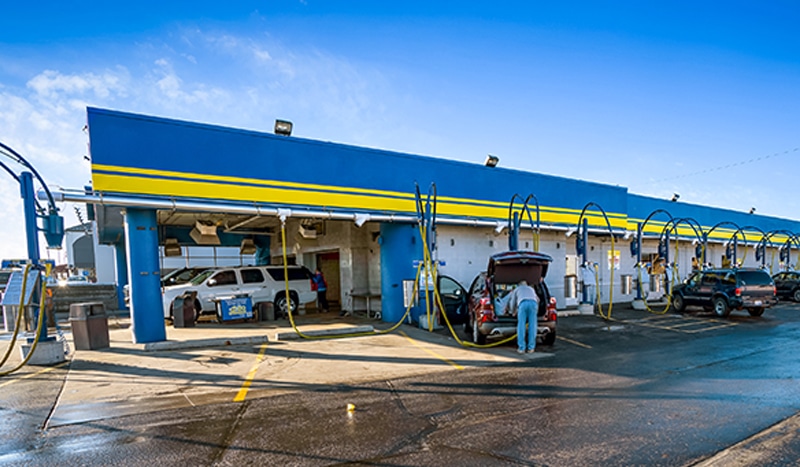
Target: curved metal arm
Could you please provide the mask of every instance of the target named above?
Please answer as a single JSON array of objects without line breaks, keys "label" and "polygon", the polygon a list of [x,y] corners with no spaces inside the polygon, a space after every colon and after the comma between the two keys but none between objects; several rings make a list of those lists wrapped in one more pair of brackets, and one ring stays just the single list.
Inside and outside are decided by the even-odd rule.
[{"label": "curved metal arm", "polygon": [[51,213],[57,213],[58,209],[55,203],[54,197],[38,172],[28,161],[13,149],[1,142],[0,143],[0,149],[4,150],[7,155],[13,156],[12,159],[16,158],[15,162],[19,163],[29,169],[39,182],[47,194]]}]

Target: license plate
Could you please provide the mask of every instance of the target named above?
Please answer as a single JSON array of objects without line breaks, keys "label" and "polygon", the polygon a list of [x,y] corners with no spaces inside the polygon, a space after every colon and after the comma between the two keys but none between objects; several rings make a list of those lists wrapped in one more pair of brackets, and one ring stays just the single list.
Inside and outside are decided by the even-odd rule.
[{"label": "license plate", "polygon": [[761,305],[762,303],[762,301],[758,300],[756,300],[755,303],[755,305]]}]

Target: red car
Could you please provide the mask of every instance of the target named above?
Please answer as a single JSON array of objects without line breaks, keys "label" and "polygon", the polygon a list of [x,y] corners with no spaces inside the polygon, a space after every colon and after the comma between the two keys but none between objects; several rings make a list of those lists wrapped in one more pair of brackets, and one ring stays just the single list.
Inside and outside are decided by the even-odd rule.
[{"label": "red car", "polygon": [[475,344],[484,344],[488,338],[513,336],[516,332],[517,318],[503,313],[506,297],[523,279],[534,287],[539,298],[537,340],[546,345],[553,345],[556,338],[556,299],[551,296],[544,280],[553,257],[542,253],[527,251],[508,251],[491,256],[486,272],[479,274],[473,281],[468,294],[469,300],[468,307],[469,319],[464,328]]}]

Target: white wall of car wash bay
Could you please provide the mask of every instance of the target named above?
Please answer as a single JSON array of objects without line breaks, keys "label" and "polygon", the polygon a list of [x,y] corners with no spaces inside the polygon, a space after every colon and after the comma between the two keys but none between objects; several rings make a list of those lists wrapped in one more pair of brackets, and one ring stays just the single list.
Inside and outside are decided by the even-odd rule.
[{"label": "white wall of car wash bay", "polygon": [[[446,264],[440,268],[440,273],[452,277],[468,289],[476,276],[487,268],[489,256],[508,250],[508,232],[496,233],[495,228],[441,225],[437,226],[437,257]],[[552,295],[557,299],[559,308],[564,308],[564,277],[566,269],[566,239],[564,233],[559,231],[541,232],[539,251],[553,257],[546,281]],[[526,250],[533,250],[533,238],[531,230],[522,229],[519,240],[519,249]]]},{"label": "white wall of car wash bay", "polygon": [[[328,298],[338,300],[344,310],[361,310],[366,308],[364,300],[353,299],[352,294],[380,293],[380,253],[378,241],[379,223],[368,223],[358,228],[352,221],[323,221],[324,227],[315,238],[306,238],[299,234],[300,221],[290,219],[286,225],[287,255],[294,257],[297,264],[303,265],[313,271],[317,265],[316,256],[321,253],[339,252],[339,296]],[[272,243],[271,254],[274,263],[280,263],[282,254],[281,237],[275,236]],[[371,304],[372,311],[380,310],[380,300],[374,300]],[[329,285],[335,278],[327,278]]]}]

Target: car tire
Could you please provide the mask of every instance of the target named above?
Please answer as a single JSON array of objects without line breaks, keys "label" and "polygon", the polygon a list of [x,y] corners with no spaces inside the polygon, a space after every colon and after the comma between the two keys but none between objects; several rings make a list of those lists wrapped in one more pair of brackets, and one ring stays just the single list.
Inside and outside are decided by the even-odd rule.
[{"label": "car tire", "polygon": [[472,331],[473,343],[479,345],[485,345],[486,343],[486,336],[482,334],[479,330],[479,326],[478,326],[474,324],[472,326]]},{"label": "car tire", "polygon": [[748,313],[749,311],[750,316],[757,317],[758,317],[762,316],[766,308],[762,307],[750,307],[752,308],[748,308]]},{"label": "car tire", "polygon": [[553,346],[555,342],[556,338],[556,332],[554,329],[553,331],[546,333],[543,339],[542,340],[542,344],[548,346]]},{"label": "car tire", "polygon": [[713,301],[713,309],[715,314],[720,317],[727,317],[730,313],[730,308],[727,301],[724,297],[716,297]]},{"label": "car tire", "polygon": [[794,301],[796,302],[800,302],[800,288],[796,289],[795,289],[792,296]]},{"label": "car tire", "polygon": [[289,300],[287,301],[285,293],[282,292],[276,295],[275,302],[275,308],[280,315],[284,317],[288,317],[288,310],[287,306],[291,307],[292,314],[295,314],[298,308],[297,301],[293,294],[290,293]]},{"label": "car tire", "polygon": [[672,305],[674,310],[679,313],[683,313],[685,310],[685,302],[682,296],[680,295],[675,295],[672,301]]}]

